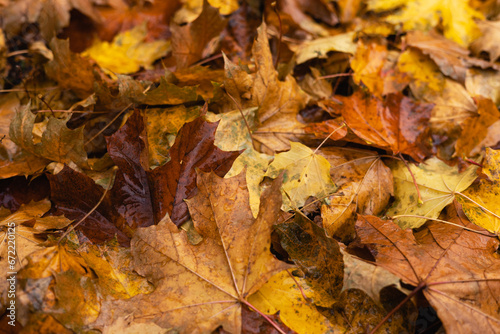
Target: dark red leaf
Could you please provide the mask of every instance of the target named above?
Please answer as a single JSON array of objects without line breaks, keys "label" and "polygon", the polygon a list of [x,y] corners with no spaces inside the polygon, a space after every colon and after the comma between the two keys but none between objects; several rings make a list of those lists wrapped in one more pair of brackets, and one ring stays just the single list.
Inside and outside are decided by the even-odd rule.
[{"label": "dark red leaf", "polygon": [[174,223],[179,226],[189,218],[188,208],[184,200],[194,195],[196,188],[196,169],[206,172],[214,171],[218,176],[222,177],[229,171],[233,162],[240,153],[239,151],[231,152],[225,152],[214,146],[215,133],[218,123],[206,122],[202,116],[192,122],[186,123],[180,131],[170,151],[171,161],[149,172],[149,178],[152,190],[152,198],[154,205],[155,222],[158,222],[168,213]]}]

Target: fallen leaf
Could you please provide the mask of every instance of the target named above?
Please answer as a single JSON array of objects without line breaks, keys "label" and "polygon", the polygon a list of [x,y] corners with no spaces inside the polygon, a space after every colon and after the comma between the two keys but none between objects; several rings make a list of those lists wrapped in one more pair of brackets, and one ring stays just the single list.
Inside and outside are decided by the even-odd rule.
[{"label": "fallen leaf", "polygon": [[299,277],[292,278],[288,271],[282,271],[274,276],[253,295],[249,298],[249,302],[258,309],[266,314],[275,314],[279,311],[279,316],[285,325],[300,334],[316,334],[331,332],[335,333],[345,331],[344,327],[332,323],[304,298],[301,292],[301,289],[307,298],[321,297],[308,286],[305,280]]},{"label": "fallen leaf", "polygon": [[320,149],[319,153],[327,159],[331,165],[330,173],[333,181],[339,188],[336,193],[329,197],[327,202],[321,206],[321,216],[323,220],[323,227],[328,235],[348,241],[352,240],[355,234],[354,225],[356,218],[356,213],[378,215],[386,208],[393,193],[393,177],[390,170],[382,161],[378,155],[373,152],[358,150],[328,147]]},{"label": "fallen leaf", "polygon": [[305,106],[306,100],[306,95],[300,88],[293,77],[289,74],[283,81],[279,80],[277,71],[275,70],[269,45],[266,34],[266,25],[262,24],[258,30],[258,36],[253,46],[252,52],[255,60],[256,71],[252,88],[252,99],[258,108],[257,114],[257,118],[259,125],[257,130],[253,134],[253,138],[262,143],[264,147],[271,151],[279,151],[288,150],[290,146],[289,139],[295,137],[294,133],[301,134],[303,125],[297,119],[298,112]]},{"label": "fallen leaf", "polygon": [[[88,168],[87,158],[87,154],[84,149],[83,132],[83,127],[72,130],[66,126],[68,119],[63,120],[49,116],[45,123],[35,123],[36,115],[32,113],[29,104],[20,108],[16,113],[11,122],[9,134],[10,139],[20,147],[32,154],[49,160],[68,164],[73,163],[82,168]],[[32,135],[35,127],[35,131],[40,124],[42,127],[38,128],[42,133],[39,139]],[[34,139],[38,139],[36,144]]]},{"label": "fallen leaf", "polygon": [[358,85],[364,84],[370,92],[377,96],[382,96],[384,89],[384,81],[380,79],[381,75],[381,71],[387,57],[388,51],[386,46],[375,43],[371,43],[366,45],[358,41],[358,46],[353,58],[350,63],[351,68],[353,72],[353,80]]},{"label": "fallen leaf", "polygon": [[[360,216],[356,225],[358,234],[362,242],[371,252],[379,265],[384,267],[401,278],[403,282],[423,291],[425,297],[436,310],[447,332],[464,333],[479,331],[487,333],[494,333],[500,330],[500,322],[497,306],[498,302],[495,297],[500,291],[499,276],[500,260],[493,255],[499,242],[486,236],[464,230],[459,226],[444,225],[440,223],[429,223],[428,230],[433,236],[423,243],[418,243],[410,230],[402,230],[391,221],[385,221],[373,216]],[[469,223],[462,224],[458,224],[470,228],[475,226]],[[459,284],[460,288],[455,287]]]},{"label": "fallen leaf", "polygon": [[291,142],[291,148],[289,151],[277,154],[274,160],[270,165],[265,175],[272,178],[277,178],[284,170],[283,184],[282,188],[283,194],[283,207],[284,211],[292,210],[302,207],[310,196],[322,199],[336,191],[336,187],[330,176],[330,164],[324,157],[314,152],[309,148],[303,144]]},{"label": "fallen leaf", "polygon": [[207,1],[203,1],[203,9],[200,15],[193,21],[183,26],[176,24],[171,24],[172,38],[172,53],[176,62],[177,68],[185,68],[193,64],[199,60],[211,54],[210,49],[208,54],[204,53],[208,44],[212,39],[217,37],[224,28],[226,24],[226,20],[221,17],[218,10],[210,5]]},{"label": "fallen leaf", "polygon": [[355,54],[356,50],[356,45],[353,41],[354,37],[354,33],[350,32],[348,33],[340,34],[333,36],[318,38],[301,44],[295,52],[296,54],[296,60],[297,64],[301,64],[311,59],[318,58],[327,58],[327,53],[332,51],[341,52],[349,54]]},{"label": "fallen leaf", "polygon": [[[212,173],[208,174],[200,173],[198,177],[198,194],[187,201],[196,229],[204,237],[203,242],[195,246],[190,244],[184,231],[179,232],[171,222],[166,220],[158,225],[138,230],[134,238],[132,249],[135,259],[138,272],[149,279],[156,287],[154,293],[147,295],[139,295],[125,301],[104,302],[100,317],[92,327],[97,328],[112,325],[119,317],[128,316],[133,309],[134,317],[138,323],[147,316],[147,322],[153,322],[164,328],[174,328],[182,332],[210,332],[222,325],[227,332],[239,332],[241,328],[241,304],[248,304],[247,297],[254,293],[275,273],[288,266],[274,259],[269,250],[271,228],[281,205],[281,197],[279,190],[281,179],[277,180],[262,194],[260,211],[257,220],[253,218],[249,206],[244,173],[229,179],[223,179]],[[106,312],[112,309],[116,311]]]},{"label": "fallen leaf", "polygon": [[281,245],[302,272],[302,277],[315,294],[314,296],[307,296],[317,305],[323,307],[331,307],[336,301],[343,287],[344,267],[343,258],[338,243],[334,240],[326,236],[322,228],[321,228],[301,214],[296,213],[295,220],[282,223],[276,226],[276,230],[280,236]]},{"label": "fallen leaf", "polygon": [[179,132],[175,142],[170,151],[171,160],[164,165],[148,172],[152,194],[152,199],[154,207],[155,221],[159,222],[167,213],[178,226],[183,223],[190,217],[184,200],[193,195],[196,190],[196,168],[206,172],[215,171],[217,175],[223,177],[231,167],[232,163],[241,152],[225,152],[213,145],[217,123],[210,123],[199,117],[193,121],[185,124]]},{"label": "fallen leaf", "polygon": [[84,58],[78,54],[72,53],[69,48],[69,41],[55,38],[50,42],[50,48],[54,55],[54,59],[46,64],[45,65],[45,71],[48,76],[57,82],[63,88],[73,90],[81,99],[86,98],[93,93],[94,78],[92,62],[88,59]]},{"label": "fallen leaf", "polygon": [[482,146],[484,139],[488,137],[489,134],[497,138],[497,141],[493,140],[493,144],[500,141],[500,137],[494,129],[490,134],[491,129],[494,123],[500,121],[500,113],[494,103],[488,99],[476,97],[478,111],[478,115],[467,120],[463,124],[462,134],[458,139],[455,146],[456,150],[455,155],[463,157],[473,156],[480,153],[484,146]]},{"label": "fallen leaf", "polygon": [[395,1],[375,0],[368,0],[368,8],[377,12],[388,11],[402,7],[401,9],[386,18],[390,23],[397,24],[402,24],[403,29],[407,31],[412,30],[429,30],[437,26],[438,24],[442,24],[445,37],[452,40],[465,47],[479,35],[479,30],[474,20],[477,19],[483,19],[483,15],[470,7],[467,1],[461,0],[448,0],[435,2],[431,0],[420,0],[416,1],[402,0]]},{"label": "fallen leaf", "polygon": [[197,101],[198,97],[196,87],[180,87],[174,84],[169,83],[163,76],[160,81],[160,85],[156,88],[152,89],[146,93],[146,97],[140,102],[150,105],[160,105],[165,104],[170,105],[174,105]]},{"label": "fallen leaf", "polygon": [[111,43],[95,39],[93,45],[83,52],[81,56],[87,56],[93,59],[104,69],[113,73],[119,73],[124,74],[137,72],[142,67],[146,69],[151,69],[154,61],[166,55],[169,50],[170,44],[168,41],[164,41],[144,42],[147,35],[147,27],[145,23],[137,26],[130,30],[122,32],[114,37]]},{"label": "fallen leaf", "polygon": [[489,180],[481,179],[478,184],[475,184],[466,190],[461,195],[457,196],[458,201],[462,204],[463,211],[472,222],[477,225],[497,235],[500,233],[500,211],[498,208],[500,189],[500,183],[499,179],[500,173],[500,151],[486,148],[485,160],[482,170],[487,176]]},{"label": "fallen leaf", "polygon": [[[376,97],[365,94],[360,91],[356,91],[351,97],[339,97],[339,101],[343,104],[340,108],[343,116],[346,123],[358,137],[373,145],[384,148],[390,149],[396,154],[401,152],[409,155],[418,161],[422,161],[429,153],[426,142],[426,130],[433,105],[418,102],[404,96],[400,93],[396,94],[389,94],[382,100]],[[408,119],[413,119],[412,123],[407,122]]]},{"label": "fallen leaf", "polygon": [[[460,173],[457,166],[451,167],[446,164],[434,156],[417,166],[411,164],[409,167],[416,181],[416,185],[408,169],[404,163],[400,161],[389,165],[393,173],[395,190],[394,189],[395,202],[391,208],[385,213],[389,216],[396,216],[395,222],[403,229],[410,228],[417,228],[421,226],[429,219],[434,219],[438,217],[442,209],[453,201],[456,193],[461,192],[468,188],[477,177],[476,172],[477,166],[471,165],[464,171]],[[418,186],[423,204],[418,202],[418,197],[416,186]]]},{"label": "fallen leaf", "polygon": [[491,62],[495,62],[500,55],[500,49],[498,43],[494,42],[499,39],[500,27],[500,21],[494,21],[482,20],[477,23],[478,27],[481,31],[482,35],[477,38],[472,42],[470,46],[473,51],[478,54],[482,51],[488,52]]}]

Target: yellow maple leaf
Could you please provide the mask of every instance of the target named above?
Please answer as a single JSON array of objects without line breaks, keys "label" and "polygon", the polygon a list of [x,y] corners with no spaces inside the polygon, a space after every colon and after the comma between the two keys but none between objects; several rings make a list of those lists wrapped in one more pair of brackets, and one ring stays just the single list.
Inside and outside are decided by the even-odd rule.
[{"label": "yellow maple leaf", "polygon": [[500,200],[500,150],[494,150],[486,147],[486,155],[483,169],[483,173],[487,175],[490,180],[481,180],[476,184],[465,191],[461,195],[457,197],[462,206],[464,212],[473,223],[484,228],[489,231],[498,235],[500,234],[500,210],[499,206]]},{"label": "yellow maple leaf", "polygon": [[331,179],[330,172],[330,164],[325,158],[314,152],[308,147],[300,143],[290,142],[291,148],[289,151],[277,154],[266,173],[267,177],[276,178],[283,170],[285,171],[282,189],[284,193],[283,200],[283,210],[289,210],[303,206],[308,197],[313,196],[319,198],[323,198],[335,191],[336,187]]},{"label": "yellow maple leaf", "polygon": [[467,0],[443,0],[439,1],[431,0],[368,0],[368,8],[377,12],[393,10],[401,7],[401,9],[394,14],[387,17],[388,21],[394,24],[401,24],[404,30],[429,30],[435,27],[441,23],[444,31],[444,36],[458,43],[463,46],[468,46],[470,42],[479,36],[480,32],[474,20],[475,19],[484,19],[483,15],[479,12],[470,7]]},{"label": "yellow maple leaf", "polygon": [[147,34],[147,29],[146,24],[141,24],[130,30],[121,33],[116,36],[111,43],[105,41],[95,40],[92,46],[81,54],[85,56],[88,56],[96,61],[102,68],[111,72],[124,74],[137,72],[141,67],[149,69],[154,61],[166,55],[170,48],[170,41],[163,41],[145,42]]},{"label": "yellow maple leaf", "polygon": [[[345,330],[338,325],[333,325],[327,318],[317,311],[314,305],[304,299],[297,285],[299,283],[307,298],[312,298],[317,295],[307,284],[305,280],[298,277],[294,280],[286,270],[275,275],[258,291],[249,298],[249,302],[261,311],[267,314],[274,314],[279,311],[280,313],[280,318],[286,326],[300,334],[305,334],[324,333]],[[321,299],[321,296],[316,296]]]}]

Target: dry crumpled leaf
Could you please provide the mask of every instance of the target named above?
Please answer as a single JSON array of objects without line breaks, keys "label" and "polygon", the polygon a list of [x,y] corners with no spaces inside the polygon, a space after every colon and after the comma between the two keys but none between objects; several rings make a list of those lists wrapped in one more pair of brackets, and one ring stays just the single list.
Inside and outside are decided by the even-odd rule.
[{"label": "dry crumpled leaf", "polygon": [[462,205],[463,210],[469,219],[475,224],[497,235],[500,235],[500,210],[498,206],[500,202],[500,150],[494,150],[486,147],[485,158],[482,171],[488,178],[489,180],[481,179],[478,184],[475,184],[463,192],[463,194],[456,197]]},{"label": "dry crumpled leaf", "polygon": [[496,105],[500,105],[500,76],[499,72],[491,70],[487,70],[469,69],[466,75],[465,86],[467,90],[471,96],[482,96],[486,98],[490,98]]},{"label": "dry crumpled leaf", "polygon": [[170,45],[170,41],[162,41],[144,42],[147,35],[147,25],[143,23],[128,31],[122,32],[114,37],[112,42],[102,41],[96,39],[92,45],[81,54],[84,56],[88,56],[93,59],[104,69],[114,73],[120,73],[124,74],[137,72],[142,67],[146,69],[151,69],[154,61],[166,55],[169,50]]},{"label": "dry crumpled leaf", "polygon": [[425,54],[429,55],[432,60],[438,65],[442,73],[462,83],[465,81],[466,69],[472,66],[482,66],[487,67],[488,63],[479,59],[475,59],[468,57],[469,51],[465,48],[458,44],[445,38],[434,31],[431,31],[427,34],[420,31],[413,31],[408,33],[407,38],[408,45],[419,49]]},{"label": "dry crumpled leaf", "polygon": [[0,136],[5,136],[0,143],[0,179],[8,178],[20,175],[31,175],[43,169],[50,161],[35,155],[23,149],[17,145],[10,139],[9,132],[11,121],[15,116],[17,109],[21,107],[19,99],[13,94],[6,94],[0,98]]},{"label": "dry crumpled leaf", "polygon": [[[352,96],[348,97],[339,96],[339,100],[343,105],[339,107],[346,123],[358,137],[375,146],[390,149],[396,154],[400,152],[410,155],[417,161],[421,161],[430,153],[426,141],[427,127],[433,105],[419,102],[404,96],[400,93],[387,95],[383,100],[357,90]],[[406,120],[412,119],[411,124]]]},{"label": "dry crumpled leaf", "polygon": [[270,252],[270,237],[271,229],[281,206],[280,178],[273,182],[272,186],[265,190],[261,198],[261,205],[258,218],[253,219],[248,202],[248,194],[243,173],[230,179],[223,179],[212,173],[208,174],[200,173],[198,177],[198,194],[187,202],[196,229],[204,239],[196,246],[190,244],[184,231],[179,231],[168,218],[158,225],[138,230],[132,243],[132,250],[135,258],[136,270],[154,284],[156,288],[152,294],[136,296],[126,301],[107,301],[103,303],[102,310],[99,318],[93,326],[95,328],[111,325],[121,317],[130,316],[137,322],[153,322],[162,327],[174,329],[184,333],[209,332],[222,325],[227,332],[238,333],[241,329],[241,303],[246,303],[248,296],[254,293],[274,274],[287,267],[284,263],[277,261]]},{"label": "dry crumpled leaf", "polygon": [[83,99],[86,98],[93,93],[93,87],[95,79],[93,72],[93,66],[90,60],[82,57],[78,54],[72,53],[69,48],[69,41],[55,38],[50,42],[50,48],[54,55],[54,59],[46,64],[45,65],[45,71],[48,76],[58,82],[60,87],[66,89],[70,89],[76,93],[78,97]]},{"label": "dry crumpled leaf", "polygon": [[[83,127],[71,130],[65,125],[68,119],[64,120],[49,116],[43,123],[35,123],[36,115],[32,113],[29,104],[20,108],[16,113],[11,122],[9,134],[10,139],[20,147],[32,154],[53,161],[69,164],[73,163],[82,168],[88,168],[87,158],[87,154],[84,147]],[[42,134],[39,136],[34,136],[34,130]]]},{"label": "dry crumpled leaf", "polygon": [[[500,261],[495,254],[499,242],[487,236],[465,230],[460,227],[431,222],[425,232],[430,235],[424,239],[420,237],[417,241],[410,230],[402,230],[391,221],[385,221],[373,216],[360,216],[356,225],[361,242],[366,245],[376,259],[377,263],[398,276],[406,283],[423,290],[425,296],[437,313],[448,333],[469,333],[474,332],[495,333],[500,331],[500,317],[498,311],[498,301],[496,297],[500,292]],[[461,219],[456,219],[455,222],[468,228],[479,229],[469,222],[463,223]]]},{"label": "dry crumpled leaf", "polygon": [[412,1],[408,0],[387,1],[385,0],[368,0],[368,8],[377,12],[388,11],[399,8],[400,10],[386,18],[388,21],[394,24],[402,24],[404,31],[415,30],[428,30],[442,23],[445,37],[454,41],[463,46],[467,47],[471,41],[478,37],[480,33],[474,19],[483,19],[483,15],[470,7],[467,1],[459,0],[447,0],[443,1],[425,0]]},{"label": "dry crumpled leaf", "polygon": [[[301,134],[303,125],[297,119],[298,112],[305,107],[306,101],[306,95],[300,88],[293,77],[289,75],[282,81],[278,79],[278,74],[274,67],[266,33],[266,25],[263,23],[258,29],[258,36],[253,46],[252,51],[255,61],[256,71],[251,91],[253,104],[259,107],[257,112],[258,128],[253,134],[254,139],[262,143],[268,151],[282,151],[290,149],[289,140],[296,136],[290,135],[287,133],[294,133]],[[243,90],[242,94],[248,92]]]},{"label": "dry crumpled leaf", "polygon": [[377,154],[373,152],[345,148],[325,147],[318,152],[327,159],[331,165],[330,173],[334,182],[339,188],[336,193],[328,198],[328,204],[321,205],[321,216],[323,220],[323,227],[328,235],[348,241],[352,240],[355,234],[354,225],[356,218],[356,213],[376,215],[381,213],[387,206],[393,192],[393,177],[389,168],[385,165]]},{"label": "dry crumpled leaf", "polygon": [[402,215],[412,215],[423,216],[427,218],[409,217],[404,217],[398,218],[394,221],[403,229],[410,228],[417,228],[424,224],[427,219],[434,219],[438,217],[442,209],[453,201],[457,192],[461,192],[468,188],[477,177],[476,172],[477,166],[471,165],[460,174],[458,166],[451,167],[446,164],[434,156],[418,166],[411,164],[409,167],[415,177],[423,203],[418,203],[418,194],[412,177],[405,164],[401,161],[389,164],[393,173],[395,190],[394,192],[395,202],[391,208],[387,211],[387,215],[391,216]]},{"label": "dry crumpled leaf", "polygon": [[325,158],[314,152],[308,147],[300,143],[290,142],[291,149],[286,152],[276,154],[274,161],[270,164],[265,176],[276,178],[284,171],[283,186],[282,185],[283,197],[283,210],[286,211],[296,209],[302,207],[310,196],[322,199],[336,191],[336,185],[331,181],[330,172],[330,164]]},{"label": "dry crumpled leaf", "polygon": [[484,20],[478,22],[478,26],[482,33],[482,35],[480,36],[471,43],[471,49],[478,55],[481,51],[485,51],[489,53],[490,59],[491,62],[495,62],[500,56],[500,47],[498,43],[500,30],[500,21],[490,21]]},{"label": "dry crumpled leaf", "polygon": [[500,121],[500,113],[495,105],[491,100],[479,97],[476,97],[478,111],[478,115],[467,120],[463,123],[463,127],[461,135],[457,140],[455,147],[456,149],[455,155],[462,157],[474,156],[480,153],[484,146],[484,140],[489,136],[491,141],[490,145],[493,145],[500,141],[500,135],[493,126],[495,123]]}]

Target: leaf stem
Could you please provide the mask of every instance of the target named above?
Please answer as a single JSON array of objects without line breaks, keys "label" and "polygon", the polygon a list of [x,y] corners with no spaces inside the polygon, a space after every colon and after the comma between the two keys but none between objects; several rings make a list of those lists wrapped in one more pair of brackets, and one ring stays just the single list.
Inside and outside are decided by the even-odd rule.
[{"label": "leaf stem", "polygon": [[475,230],[467,227],[447,221],[444,220],[417,215],[395,215],[397,216],[393,216],[387,217],[392,220],[404,217],[412,218],[416,218],[430,220],[444,223],[450,225],[458,227],[471,232],[483,235],[489,237],[497,237],[493,234],[489,233],[483,233],[480,231]]},{"label": "leaf stem", "polygon": [[264,318],[270,324],[281,334],[286,334],[286,332],[281,329],[277,323],[265,314],[259,310],[254,306],[245,300],[241,298],[240,302],[241,302],[247,306],[252,309]]}]

